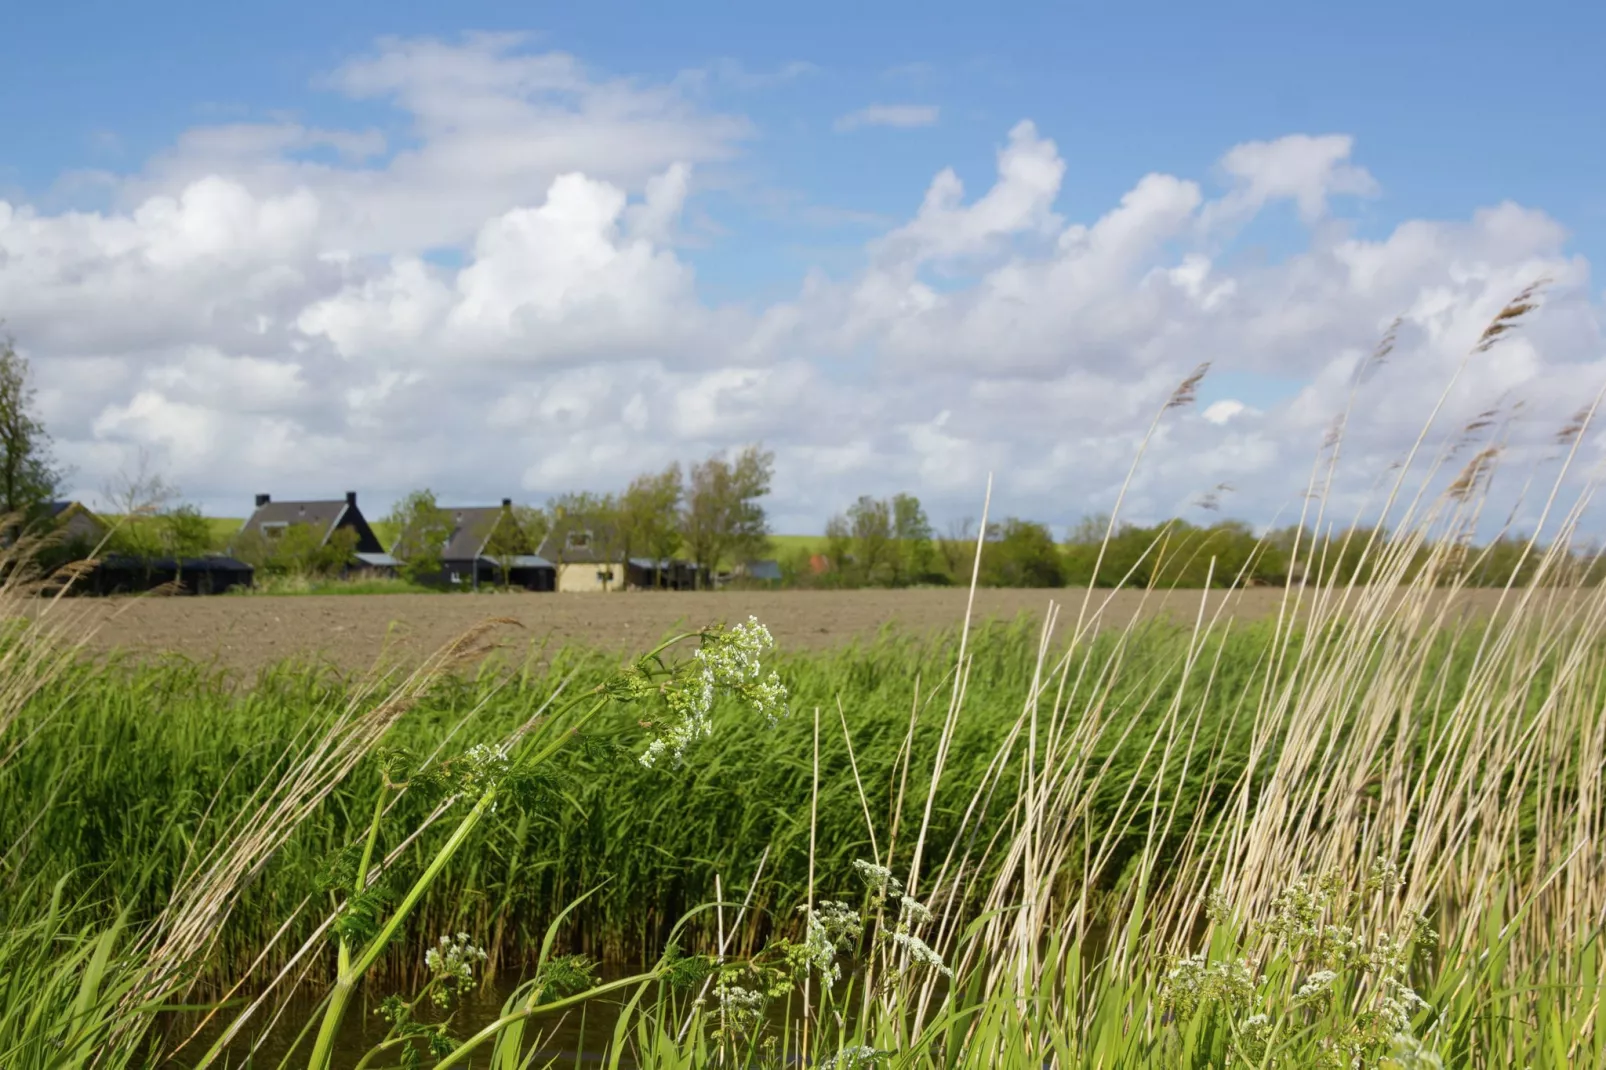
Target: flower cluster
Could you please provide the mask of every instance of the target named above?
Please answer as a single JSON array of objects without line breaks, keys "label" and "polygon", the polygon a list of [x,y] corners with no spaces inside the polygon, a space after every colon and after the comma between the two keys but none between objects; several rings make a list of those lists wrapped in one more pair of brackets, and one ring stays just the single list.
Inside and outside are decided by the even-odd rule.
[{"label": "flower cluster", "polygon": [[906,893],[904,886],[887,867],[862,860],[855,860],[853,866],[870,890],[873,907],[883,908],[896,901],[897,906],[896,920],[892,928],[881,933],[883,939],[901,951],[910,963],[927,966],[945,975],[951,975],[951,971],[944,963],[940,955],[917,935],[915,930],[931,921],[933,916],[928,908]]},{"label": "flower cluster", "polygon": [[1247,961],[1243,959],[1211,963],[1204,952],[1178,959],[1162,979],[1159,996],[1162,1007],[1179,1019],[1191,1018],[1197,1010],[1212,1004],[1220,1004],[1232,1012],[1240,1012],[1252,1006],[1255,998],[1256,979]]},{"label": "flower cluster", "polygon": [[733,1031],[739,1032],[756,1025],[762,1021],[767,999],[763,993],[731,983],[728,978],[721,977],[715,987],[715,994],[728,1027]]},{"label": "flower cluster", "polygon": [[491,745],[481,743],[471,748],[457,761],[460,792],[471,799],[492,785],[498,783],[507,772],[510,766],[507,744]]},{"label": "flower cluster", "polygon": [[705,633],[700,646],[687,665],[662,691],[670,716],[667,725],[638,759],[650,769],[667,755],[678,764],[692,743],[712,733],[711,713],[716,695],[721,692],[733,695],[774,726],[787,711],[788,692],[775,671],[764,673],[761,658],[775,646],[771,634],[756,618],[750,617],[747,622],[725,630]]},{"label": "flower cluster", "polygon": [[473,963],[486,961],[486,950],[473,945],[467,933],[459,932],[454,938],[442,934],[437,948],[430,948],[425,955],[425,964],[439,985],[431,996],[435,1003],[443,1008],[449,1005],[454,990],[461,990],[473,982]]},{"label": "flower cluster", "polygon": [[812,968],[832,981],[840,979],[840,968],[836,961],[837,952],[847,950],[863,933],[863,920],[847,903],[822,899],[817,909],[809,911],[805,940],[797,948],[799,964],[805,968]]},{"label": "flower cluster", "polygon": [[[1179,1026],[1199,1014],[1222,1015],[1231,1025],[1231,1062],[1266,1066],[1272,1037],[1304,1034],[1314,1039],[1316,1065],[1349,1068],[1440,1066],[1437,1056],[1414,1035],[1413,1019],[1430,1007],[1409,982],[1415,949],[1438,940],[1422,914],[1407,912],[1400,923],[1386,928],[1373,928],[1367,903],[1372,893],[1391,895],[1404,883],[1393,864],[1377,863],[1365,879],[1358,897],[1341,878],[1298,879],[1272,901],[1269,916],[1246,927],[1251,940],[1269,943],[1264,976],[1257,976],[1248,961],[1210,963],[1203,953],[1180,959],[1162,979],[1160,997],[1169,1021]],[[1219,925],[1233,917],[1222,897],[1212,896],[1207,913]]]}]

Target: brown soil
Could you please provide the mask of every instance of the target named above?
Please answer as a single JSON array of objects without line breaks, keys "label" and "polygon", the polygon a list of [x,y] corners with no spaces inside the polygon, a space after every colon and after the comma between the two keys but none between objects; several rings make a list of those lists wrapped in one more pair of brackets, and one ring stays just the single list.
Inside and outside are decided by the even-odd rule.
[{"label": "brown soil", "polygon": [[[624,652],[640,650],[677,628],[756,617],[770,628],[782,651],[814,649],[873,637],[882,627],[910,635],[956,626],[963,618],[968,592],[961,589],[675,593],[546,594],[151,597],[79,605],[98,623],[90,647],[144,656],[174,652],[247,674],[287,659],[318,659],[346,672],[363,672],[376,664],[390,633],[394,651],[405,659],[425,656],[490,617],[507,617],[519,623],[498,633],[512,654],[523,653],[532,644],[581,644]],[[1078,590],[983,590],[976,593],[976,619],[1030,616],[1039,621],[1051,600],[1061,605],[1060,636],[1072,631],[1083,594]],[[1206,596],[1200,591],[1154,592],[1116,591],[1104,613],[1103,624],[1121,626],[1139,615],[1169,614],[1191,623]],[[1209,592],[1207,603],[1211,615],[1225,603],[1227,616],[1246,621],[1275,613],[1283,592],[1254,588],[1244,592]],[[1472,610],[1491,603],[1495,592],[1473,592],[1467,600]]]}]

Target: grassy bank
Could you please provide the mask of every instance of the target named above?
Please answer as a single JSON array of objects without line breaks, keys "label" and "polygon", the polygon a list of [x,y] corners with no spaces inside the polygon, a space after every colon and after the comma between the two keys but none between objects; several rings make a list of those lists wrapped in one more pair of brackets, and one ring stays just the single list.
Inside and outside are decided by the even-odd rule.
[{"label": "grassy bank", "polygon": [[[830,897],[855,888],[855,860],[871,859],[907,875],[921,822],[928,871],[953,862],[932,891],[946,897],[950,954],[964,922],[1002,910],[971,942],[1009,944],[1024,913],[1042,937],[1016,949],[1056,1010],[1043,1026],[1069,1030],[1078,1013],[1063,948],[1129,925],[1136,978],[1107,977],[1155,1000],[1164,957],[1207,940],[1198,906],[1216,891],[1246,916],[1281,910],[1277,896],[1304,876],[1336,875],[1347,890],[1385,862],[1407,876],[1383,916],[1423,909],[1444,939],[1412,967],[1473,969],[1465,953],[1503,939],[1511,978],[1565,964],[1592,969],[1590,897],[1598,894],[1600,861],[1574,842],[1589,842],[1600,819],[1600,726],[1606,647],[1593,627],[1600,607],[1555,599],[1556,617],[1541,602],[1510,632],[1441,628],[1405,613],[1367,622],[1364,602],[1301,634],[1268,625],[1200,631],[1153,623],[1073,648],[1056,673],[1038,665],[1040,634],[1023,626],[986,626],[968,635],[962,702],[950,719],[959,635],[924,644],[890,641],[776,663],[792,694],[793,713],[772,729],[728,699],[715,708],[714,739],[677,768],[644,769],[639,710],[612,706],[548,764],[553,778],[539,802],[489,814],[432,882],[368,977],[374,986],[404,990],[429,983],[424,953],[440,933],[469,932],[489,953],[479,976],[525,976],[536,968],[548,927],[562,915],[547,949],[649,970],[672,938],[685,953],[717,951],[720,919],[706,910],[676,931],[682,915],[724,893],[750,903],[740,926],[727,917],[726,956],[759,955],[777,935],[798,935],[794,911],[815,886]],[[353,702],[344,686],[289,665],[241,691],[177,662],[136,668],[72,668],[38,692],[10,729],[29,740],[0,770],[0,842],[8,842],[7,893],[18,917],[49,917],[52,904],[91,903],[73,924],[149,921],[192,874],[197,845],[230,829]],[[215,997],[240,976],[272,977],[315,933],[335,898],[323,889],[330,865],[363,836],[386,775],[379,752],[357,760],[234,896],[230,918],[209,937],[187,998]],[[555,697],[604,685],[618,660],[573,650],[543,671],[445,675],[429,683],[383,741],[418,756],[461,753],[507,738]],[[379,831],[381,857],[428,821],[439,794],[402,792]],[[436,821],[385,874],[396,896],[418,879],[453,829]],[[368,710],[388,700],[383,688],[354,701]],[[1035,689],[1036,733],[1021,714]],[[820,711],[818,774],[814,762],[815,709]],[[928,789],[944,751],[937,794]]]}]

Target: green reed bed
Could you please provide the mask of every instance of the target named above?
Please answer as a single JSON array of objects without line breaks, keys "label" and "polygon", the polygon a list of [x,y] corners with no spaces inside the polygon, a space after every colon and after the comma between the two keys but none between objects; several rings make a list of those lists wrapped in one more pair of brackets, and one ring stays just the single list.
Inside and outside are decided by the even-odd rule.
[{"label": "green reed bed", "polygon": [[[612,962],[639,962],[656,955],[670,926],[713,893],[715,875],[744,889],[766,847],[768,854],[743,948],[762,942],[772,904],[785,910],[807,886],[814,707],[832,730],[821,735],[816,869],[843,872],[869,852],[865,818],[848,757],[849,738],[882,842],[888,840],[895,793],[904,783],[903,822],[919,820],[951,679],[954,639],[920,642],[887,639],[847,650],[781,659],[777,664],[792,693],[793,714],[772,729],[726,704],[716,711],[717,741],[679,769],[645,769],[636,759],[646,740],[629,707],[619,707],[555,764],[557,794],[538,810],[496,814],[431,889],[408,931],[414,949],[443,931],[473,930],[509,968],[537,944],[547,919],[574,898],[606,882],[571,915],[561,945]],[[66,892],[148,916],[163,903],[207,824],[238,810],[290,749],[316,733],[348,696],[338,679],[303,666],[281,666],[247,687],[176,660],[167,664],[80,669],[51,685],[18,723],[34,739],[0,774],[0,840],[14,845],[7,880],[13,895],[41,901],[63,877]],[[543,670],[444,678],[392,730],[386,745],[426,756],[444,745],[451,754],[503,738],[550,698],[559,684],[582,691],[617,671],[618,658],[569,650]],[[282,923],[285,907],[316,891],[329,859],[365,826],[381,779],[377,758],[360,765],[288,842],[244,894],[211,962],[225,975],[248,964]],[[932,835],[942,846],[1019,711],[1036,656],[1037,633],[1020,623],[992,625],[971,636],[980,653],[969,675],[967,713],[955,737]],[[1132,669],[1116,696],[1139,726],[1171,695],[1183,631],[1155,625],[1133,644]],[[1263,629],[1227,639],[1224,674],[1247,676],[1267,641]],[[431,799],[403,797],[385,829],[411,831],[429,814]],[[1243,760],[1213,734],[1198,745],[1219,771]],[[1014,787],[1001,785],[978,835],[990,834],[1014,801]],[[1206,698],[1224,731],[1231,686]],[[430,829],[415,857],[427,858],[445,830]],[[712,922],[705,917],[691,927],[695,940],[707,944]],[[412,969],[419,959],[399,951],[387,964]],[[1113,779],[1100,801],[1113,807],[1120,796]],[[920,700],[907,763],[901,756]],[[399,882],[413,873],[406,861],[395,872]]]},{"label": "green reed bed", "polygon": [[[440,873],[370,973],[372,984],[401,989],[429,984],[425,951],[440,933],[468,932],[489,953],[477,977],[525,977],[536,964],[555,918],[550,950],[650,970],[669,941],[690,952],[715,951],[719,926],[712,912],[683,916],[714,898],[715,882],[751,903],[739,929],[730,918],[726,954],[760,955],[770,939],[799,935],[794,907],[809,898],[812,808],[813,872],[823,895],[854,884],[855,861],[879,857],[894,872],[908,866],[952,689],[957,636],[919,643],[888,638],[844,651],[778,659],[793,711],[772,728],[727,701],[715,709],[715,737],[678,768],[644,768],[638,759],[648,738],[632,705],[611,706],[551,761],[552,780],[536,803],[490,814]],[[89,934],[124,914],[123,926],[153,918],[183,876],[198,843],[221,826],[351,699],[348,685],[308,667],[283,666],[246,687],[179,660],[161,665],[77,667],[38,692],[13,727],[30,739],[0,771],[0,839],[10,844],[5,879],[12,917],[63,916]],[[1252,750],[1286,746],[1285,733],[1256,731],[1254,711],[1326,660],[1342,659],[1348,677],[1362,681],[1388,671],[1386,643],[1354,644],[1352,626],[1340,621],[1314,639],[1256,624],[1196,640],[1188,628],[1159,622],[1093,641],[1067,661],[1056,704],[1108,722],[1079,751],[1088,768],[1077,848],[1053,876],[1047,900],[1087,903],[1082,933],[1117,931],[1139,882],[1163,889],[1244,831],[1232,810],[1233,791],[1264,792],[1268,765],[1250,770]],[[1038,656],[1038,632],[1018,622],[973,630],[962,714],[947,734],[948,754],[925,845],[928,859],[969,854],[958,915],[973,919],[988,911],[987,890],[1020,885],[988,843],[1018,833],[1023,800],[1019,780],[987,776],[989,764],[1018,727]],[[383,753],[362,759],[246,886],[196,968],[192,1001],[246,973],[270,974],[302,944],[338,897],[325,891],[330,864],[363,835],[382,785]],[[559,692],[583,692],[618,672],[617,658],[567,650],[539,671],[501,666],[435,680],[386,734],[385,747],[414,755],[459,754],[506,737]],[[1384,742],[1408,763],[1436,760],[1445,779],[1461,772],[1458,754],[1441,752],[1445,730],[1468,700],[1483,633],[1443,628],[1423,642],[1407,723],[1383,727]],[[1519,840],[1536,835],[1543,792],[1577,799],[1583,768],[1558,766],[1517,796]],[[1552,634],[1547,653],[1524,667],[1520,717],[1532,717],[1551,694],[1567,647]],[[403,792],[375,842],[381,856],[427,819],[437,798]],[[1340,695],[1326,747],[1341,748],[1369,730],[1365,687]],[[418,878],[451,829],[431,826],[386,875],[386,887],[404,889]],[[1184,708],[1190,729],[1169,755],[1156,751]],[[1418,803],[1402,810],[1401,854],[1409,855]],[[1050,990],[1070,984],[1063,955],[1049,968]],[[1099,971],[1104,937],[1078,948]],[[1321,801],[1307,808],[1316,826],[1333,820]],[[1606,665],[1606,640],[1578,648]],[[1379,785],[1362,784],[1360,797],[1377,806]],[[817,709],[820,723],[818,777],[812,760]],[[984,993],[972,1014],[997,1014]]]}]

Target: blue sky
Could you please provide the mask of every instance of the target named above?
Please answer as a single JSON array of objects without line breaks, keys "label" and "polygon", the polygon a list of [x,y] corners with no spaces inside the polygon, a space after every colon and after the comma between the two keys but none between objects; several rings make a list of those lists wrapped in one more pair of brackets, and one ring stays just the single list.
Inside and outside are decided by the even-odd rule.
[{"label": "blue sky", "polygon": [[[1293,200],[1272,198],[1205,250],[1220,275],[1249,272],[1306,254],[1333,232],[1379,242],[1410,220],[1464,222],[1507,200],[1542,214],[1568,235],[1545,254],[1589,265],[1606,255],[1606,135],[1598,108],[1606,93],[1606,12],[1579,5],[1430,4],[1014,5],[1004,10],[943,3],[764,5],[742,4],[298,4],[251,6],[77,4],[42,6],[8,28],[8,82],[27,91],[0,95],[0,198],[54,219],[76,208],[118,217],[164,191],[158,162],[195,129],[246,123],[382,133],[383,148],[362,161],[342,161],[327,147],[285,149],[282,160],[377,171],[428,137],[392,94],[356,99],[335,75],[354,60],[385,53],[385,39],[461,44],[470,31],[527,33],[519,54],[569,53],[592,80],[672,95],[684,114],[730,120],[719,150],[698,161],[668,251],[695,274],[695,299],[704,309],[739,308],[752,317],[795,303],[811,271],[849,289],[873,260],[876,240],[913,220],[934,177],[951,168],[971,203],[998,181],[999,155],[1017,121],[1030,120],[1064,166],[1050,207],[1063,220],[1091,225],[1150,173],[1178,176],[1218,199],[1235,185],[1220,163],[1233,146],[1300,135],[1344,135],[1373,187],[1361,196],[1334,186],[1320,221],[1302,219]],[[1270,356],[1233,368],[1230,339],[1209,335],[1221,371],[1202,392],[1205,403],[1228,398],[1269,413],[1321,374],[1310,364],[1278,369]],[[860,383],[899,375],[884,338],[833,348],[817,341],[769,362],[804,361],[825,382]],[[97,472],[135,442],[86,409],[63,437],[86,472]],[[986,280],[996,261],[920,262],[911,277],[956,300]],[[793,524],[812,523],[848,492],[850,464],[841,487],[822,487],[781,506]],[[427,248],[407,247],[446,274],[473,263],[471,243],[457,233]],[[845,126],[844,118],[871,107],[900,108],[904,123]],[[486,211],[541,203],[548,179],[532,181]],[[209,502],[225,488],[180,457],[172,462]],[[148,365],[105,405],[123,412],[157,372]],[[819,465],[822,442],[783,436],[797,466]],[[989,396],[985,379],[958,372],[949,402]],[[1042,228],[1010,236],[1014,256],[1045,256]],[[205,164],[262,197],[271,190],[224,160]],[[1159,265],[1198,250],[1179,235],[1150,251]],[[863,472],[886,471],[885,445],[867,440]],[[633,177],[610,178],[600,163],[593,170],[636,200],[644,195]],[[898,419],[934,419],[939,401],[925,399]],[[171,336],[161,342],[176,351],[217,341]],[[531,494],[558,474],[516,474]],[[1186,497],[1159,491],[1151,506],[1162,510]],[[114,358],[115,342],[71,357]],[[1034,479],[1024,479],[1017,506],[1028,512]],[[1582,282],[1583,302],[1598,302],[1599,281]],[[598,459],[597,480],[613,478],[615,461]],[[725,441],[715,434],[689,437],[687,448]],[[1085,493],[1107,495],[1113,474]],[[32,322],[0,307],[16,329]],[[304,407],[285,417],[312,425]],[[1040,509],[1061,518],[1075,506]],[[1422,277],[1418,294],[1442,284]]]}]

